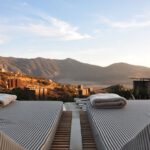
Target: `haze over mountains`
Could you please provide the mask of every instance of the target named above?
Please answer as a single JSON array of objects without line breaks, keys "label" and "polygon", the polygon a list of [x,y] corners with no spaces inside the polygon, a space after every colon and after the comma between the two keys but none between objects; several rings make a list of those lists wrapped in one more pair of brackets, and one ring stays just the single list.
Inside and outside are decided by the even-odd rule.
[{"label": "haze over mountains", "polygon": [[62,60],[52,59],[39,58],[31,59],[18,58],[8,57],[0,57],[0,64],[4,64],[6,69],[9,71],[17,71],[30,75],[39,76],[47,78],[52,79],[58,82],[68,83],[93,84],[105,85],[122,84],[132,84],[132,79],[129,78],[135,77],[139,78],[144,77],[150,77],[150,68],[141,66],[137,66],[124,63],[116,63],[106,67],[97,66],[84,63],[71,59],[70,58]]}]

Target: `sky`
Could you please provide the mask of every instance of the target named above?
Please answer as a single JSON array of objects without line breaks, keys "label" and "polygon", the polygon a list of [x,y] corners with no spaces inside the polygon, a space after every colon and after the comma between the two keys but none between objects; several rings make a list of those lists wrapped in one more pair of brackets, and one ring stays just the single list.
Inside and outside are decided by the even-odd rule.
[{"label": "sky", "polygon": [[0,0],[0,56],[10,57],[29,58],[43,57],[53,59],[60,59],[71,58],[83,62],[103,66],[107,66],[113,63],[123,62],[136,65],[140,65],[150,67],[150,63],[149,59],[150,55],[150,0],[75,0]]}]

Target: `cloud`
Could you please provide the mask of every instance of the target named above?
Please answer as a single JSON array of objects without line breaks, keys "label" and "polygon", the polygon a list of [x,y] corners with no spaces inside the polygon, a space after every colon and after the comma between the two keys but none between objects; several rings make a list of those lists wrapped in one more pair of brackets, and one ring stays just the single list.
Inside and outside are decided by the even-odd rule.
[{"label": "cloud", "polygon": [[64,21],[57,18],[52,17],[48,16],[37,16],[34,18],[30,18],[24,17],[24,22],[23,19],[16,25],[15,24],[11,24],[11,22],[9,22],[2,24],[1,22],[0,27],[1,27],[0,32],[4,32],[8,34],[19,35],[23,34],[29,36],[34,36],[48,38],[52,38],[62,40],[81,40],[93,38],[90,35],[86,34],[80,32],[78,27],[72,25],[67,22]]},{"label": "cloud", "polygon": [[73,26],[68,23],[61,20],[55,18],[51,18],[51,21],[54,28],[58,29],[59,32],[61,36],[62,34],[66,40],[81,39],[85,39],[90,38],[92,37],[86,34],[81,34],[78,30],[78,28]]},{"label": "cloud", "polygon": [[113,21],[107,18],[104,18],[104,17],[99,21],[104,24],[105,24],[114,28],[125,29],[135,28],[139,28],[150,27],[150,18],[145,18],[145,20],[143,16],[142,18],[140,14],[140,17],[137,17],[137,16],[134,18],[128,21]]},{"label": "cloud", "polygon": [[25,27],[27,31],[31,31],[30,32],[35,34],[39,36],[46,37],[50,37],[59,38],[63,40],[78,40],[87,39],[91,38],[91,36],[87,34],[84,34],[80,33],[78,27],[76,27],[68,23],[57,18],[46,16],[42,16],[42,21],[39,22],[41,23],[30,23]]},{"label": "cloud", "polygon": [[[62,20],[56,17],[51,16],[35,8],[31,5],[25,1],[24,1],[20,3],[13,9],[17,12],[18,15],[14,16],[11,18],[6,16],[4,17],[0,15],[0,26],[2,26],[3,27],[2,32],[4,32],[8,34],[13,37],[20,36],[24,36],[29,37],[36,36],[36,38],[44,38],[60,40],[79,40],[90,39],[93,37],[88,34],[84,33],[79,29],[80,28],[72,24],[67,21]],[[29,13],[23,14],[25,13],[21,13],[25,10]],[[1,33],[1,28],[0,31]]]},{"label": "cloud", "polygon": [[7,42],[7,38],[2,36],[0,36],[0,45],[5,44]]}]

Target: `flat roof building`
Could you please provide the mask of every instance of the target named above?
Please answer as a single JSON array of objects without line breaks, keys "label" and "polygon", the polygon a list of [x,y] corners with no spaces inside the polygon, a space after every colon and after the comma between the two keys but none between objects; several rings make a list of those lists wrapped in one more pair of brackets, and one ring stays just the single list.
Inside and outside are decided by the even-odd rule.
[{"label": "flat roof building", "polygon": [[136,99],[149,99],[150,97],[150,78],[135,78],[133,82],[134,95]]}]

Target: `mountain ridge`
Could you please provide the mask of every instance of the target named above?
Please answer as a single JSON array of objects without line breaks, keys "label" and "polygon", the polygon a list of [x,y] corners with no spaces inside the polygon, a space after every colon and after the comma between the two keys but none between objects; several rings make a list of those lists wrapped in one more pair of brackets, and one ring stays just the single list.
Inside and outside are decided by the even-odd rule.
[{"label": "mountain ridge", "polygon": [[0,56],[0,64],[4,64],[6,69],[9,71],[17,71],[30,75],[39,76],[52,79],[58,82],[70,83],[99,84],[105,85],[120,84],[129,84],[133,81],[129,78],[134,78],[132,77],[139,78],[150,77],[150,69],[149,67],[134,65],[126,63],[121,62],[119,63],[115,63],[105,67],[83,63],[79,61],[70,58],[62,59],[51,59],[39,57],[35,58],[30,58],[32,59],[26,58],[4,57]]}]

